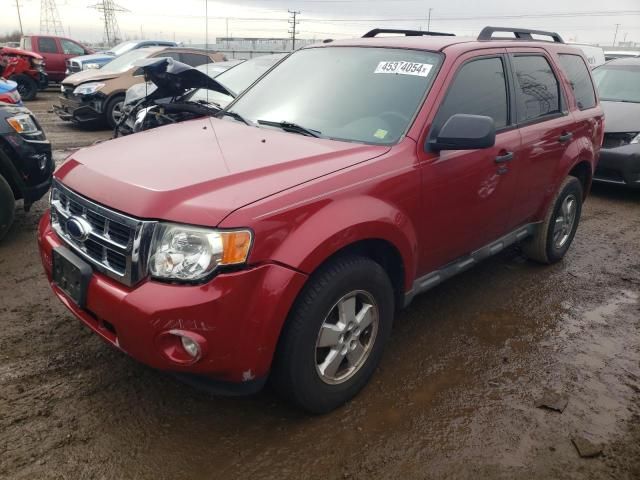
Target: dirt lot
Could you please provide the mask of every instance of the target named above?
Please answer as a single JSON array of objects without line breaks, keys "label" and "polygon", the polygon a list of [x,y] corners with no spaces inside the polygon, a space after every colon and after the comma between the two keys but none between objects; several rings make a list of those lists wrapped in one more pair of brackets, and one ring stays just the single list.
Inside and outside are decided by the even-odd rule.
[{"label": "dirt lot", "polygon": [[[269,390],[251,398],[220,398],[187,388],[167,375],[148,369],[109,347],[72,317],[51,294],[42,272],[35,241],[36,224],[46,205],[41,201],[30,213],[18,212],[15,226],[0,251],[0,478],[24,479],[43,478],[255,478],[360,479],[379,478],[418,479],[437,478],[640,479],[640,194],[599,187],[587,202],[576,241],[564,263],[549,268],[526,262],[515,248],[418,298],[398,319],[382,365],[369,386],[349,405],[325,417],[309,417],[286,407]],[[100,135],[79,133],[47,116],[42,102],[31,105],[43,120],[57,148],[92,142]],[[566,395],[569,403],[563,413],[537,408],[536,402],[546,389]],[[602,447],[602,454],[592,459],[580,458],[570,439],[579,435]]]}]

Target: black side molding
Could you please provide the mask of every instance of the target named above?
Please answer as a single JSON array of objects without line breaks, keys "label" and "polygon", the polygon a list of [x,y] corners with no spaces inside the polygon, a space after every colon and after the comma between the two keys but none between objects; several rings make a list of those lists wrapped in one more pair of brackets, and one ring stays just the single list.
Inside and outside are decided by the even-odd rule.
[{"label": "black side molding", "polygon": [[554,32],[538,30],[525,29],[516,27],[496,27],[486,26],[480,33],[477,40],[505,40],[505,38],[494,38],[493,34],[497,32],[513,33],[516,39],[520,40],[535,41],[545,41],[533,38],[533,35],[537,35],[550,37],[552,42],[557,43],[565,43],[564,41],[558,33]]},{"label": "black side molding", "polygon": [[362,38],[373,38],[380,34],[398,34],[408,36],[456,36],[452,33],[437,32],[429,31],[414,30],[394,29],[388,29],[378,28],[370,31],[364,34]]},{"label": "black side molding", "polygon": [[525,239],[534,234],[539,227],[540,223],[532,223],[520,227],[506,235],[483,247],[448,264],[439,269],[434,271],[415,280],[411,290],[405,293],[404,303],[404,307],[408,306],[416,295],[429,290],[446,280],[462,272],[467,270],[481,261],[498,253],[509,246]]}]

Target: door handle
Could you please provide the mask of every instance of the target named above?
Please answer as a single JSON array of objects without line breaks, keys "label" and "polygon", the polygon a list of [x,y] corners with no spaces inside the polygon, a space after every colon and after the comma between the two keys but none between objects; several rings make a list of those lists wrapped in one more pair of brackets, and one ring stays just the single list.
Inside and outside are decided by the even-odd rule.
[{"label": "door handle", "polygon": [[573,138],[573,133],[571,132],[563,132],[563,133],[558,139],[559,142],[561,143],[565,143],[569,141]]},{"label": "door handle", "polygon": [[495,163],[500,164],[506,163],[512,161],[514,157],[514,156],[513,152],[507,152],[500,155],[495,158]]}]

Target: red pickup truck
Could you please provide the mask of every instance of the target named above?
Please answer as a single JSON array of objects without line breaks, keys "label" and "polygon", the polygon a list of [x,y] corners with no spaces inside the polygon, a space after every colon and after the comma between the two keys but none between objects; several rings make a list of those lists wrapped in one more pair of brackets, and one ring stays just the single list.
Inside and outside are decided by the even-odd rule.
[{"label": "red pickup truck", "polygon": [[92,49],[88,48],[73,40],[64,37],[52,36],[33,35],[22,37],[20,45],[22,49],[37,53],[45,59],[45,67],[50,81],[58,83],[62,82],[66,76],[66,61],[71,58],[84,55],[95,53]]},{"label": "red pickup truck", "polygon": [[[477,39],[413,31],[392,31],[406,36],[380,36],[390,30],[374,30],[360,39],[325,43],[294,51],[215,116],[169,126],[101,144],[73,154],[55,173],[50,209],[41,220],[38,237],[42,260],[53,291],[72,313],[107,342],[143,363],[173,373],[188,382],[231,393],[255,393],[269,377],[282,396],[310,412],[329,412],[355,395],[373,376],[391,332],[394,314],[418,295],[517,242],[532,260],[548,264],[562,260],[573,241],[603,139],[603,116],[584,54],[551,32],[486,27]],[[509,31],[515,39],[494,38],[501,31]]]}]

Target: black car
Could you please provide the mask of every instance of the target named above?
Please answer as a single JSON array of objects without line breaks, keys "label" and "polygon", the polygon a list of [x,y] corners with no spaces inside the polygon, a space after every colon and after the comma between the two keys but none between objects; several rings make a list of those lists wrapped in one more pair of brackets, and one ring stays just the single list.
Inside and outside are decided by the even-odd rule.
[{"label": "black car", "polygon": [[594,176],[594,180],[640,188],[640,58],[621,58],[608,62],[592,71],[605,114],[605,134],[599,163]]},{"label": "black car", "polygon": [[10,228],[14,218],[16,200],[23,199],[24,203],[24,208],[28,211],[31,205],[46,194],[51,184],[54,167],[51,151],[51,146],[38,122],[30,111],[26,108],[0,102],[0,240],[4,237]]}]

